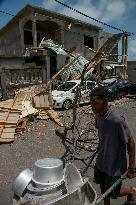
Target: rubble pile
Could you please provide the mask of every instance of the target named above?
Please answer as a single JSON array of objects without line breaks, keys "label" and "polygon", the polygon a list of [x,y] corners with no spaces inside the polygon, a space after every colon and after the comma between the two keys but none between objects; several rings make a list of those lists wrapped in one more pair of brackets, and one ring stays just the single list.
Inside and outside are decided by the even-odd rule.
[{"label": "rubble pile", "polygon": [[[0,114],[1,118],[0,123],[0,142],[13,142],[15,139],[15,134],[21,134],[25,132],[30,131],[30,126],[34,121],[39,119],[47,121],[49,118],[54,121],[57,125],[62,126],[63,126],[61,119],[59,114],[53,110],[52,111],[51,101],[51,97],[50,92],[47,87],[47,86],[43,84],[43,85],[34,86],[17,91],[14,98],[4,101],[0,102]],[[39,132],[40,134],[40,129]]]}]

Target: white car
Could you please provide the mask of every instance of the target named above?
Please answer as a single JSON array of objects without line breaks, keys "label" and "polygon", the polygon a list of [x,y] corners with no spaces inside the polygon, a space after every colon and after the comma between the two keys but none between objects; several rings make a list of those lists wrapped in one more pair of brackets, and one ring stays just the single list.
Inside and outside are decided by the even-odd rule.
[{"label": "white car", "polygon": [[[72,81],[67,81],[63,83],[56,88],[56,90],[53,90],[52,93],[53,98],[54,108],[61,108],[69,110],[72,105],[75,97],[75,93],[76,87],[80,84],[81,80],[70,80]],[[96,86],[96,82],[87,80],[88,81],[84,81],[82,86],[81,89],[81,93],[80,102],[79,102],[80,104],[89,103],[90,99],[89,94],[92,89]]]}]

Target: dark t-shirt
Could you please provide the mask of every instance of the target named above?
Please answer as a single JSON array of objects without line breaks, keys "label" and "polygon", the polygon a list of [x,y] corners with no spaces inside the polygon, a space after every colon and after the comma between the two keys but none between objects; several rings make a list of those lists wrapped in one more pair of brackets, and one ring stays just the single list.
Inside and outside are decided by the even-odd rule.
[{"label": "dark t-shirt", "polygon": [[96,162],[96,164],[99,170],[105,173],[110,176],[119,176],[123,174],[126,170],[127,168],[127,164],[126,147],[128,140],[131,136],[131,133],[126,123],[124,118],[120,116],[114,111],[109,110],[106,114],[102,117],[99,115],[96,116],[96,126],[98,129],[99,145],[98,154]]}]

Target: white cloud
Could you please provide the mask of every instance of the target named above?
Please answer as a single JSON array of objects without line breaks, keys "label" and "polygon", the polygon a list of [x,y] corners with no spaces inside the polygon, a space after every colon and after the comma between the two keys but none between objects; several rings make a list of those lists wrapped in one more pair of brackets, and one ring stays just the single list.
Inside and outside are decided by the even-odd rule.
[{"label": "white cloud", "polygon": [[105,22],[110,22],[120,20],[124,15],[126,11],[126,5],[124,1],[120,0],[117,1],[115,0],[114,1],[110,1],[109,3],[105,5],[105,8],[103,8],[103,12],[105,10],[104,14],[105,14],[103,18],[101,19]]},{"label": "white cloud", "polygon": [[[132,10],[136,9],[136,0],[97,0],[97,5],[96,3],[94,3],[96,0],[71,0],[70,6],[90,16],[110,24],[125,24],[126,18],[127,20],[128,15]],[[95,22],[90,19],[83,16],[71,10],[60,5],[53,0],[43,0],[43,6],[47,9],[48,9],[59,12],[65,15],[79,19],[84,21],[87,22],[95,24]],[[129,41],[128,54],[128,58],[129,60],[134,59],[136,58],[136,40],[131,40]],[[67,5],[67,0],[61,0],[59,1],[66,3]]]},{"label": "white cloud", "polygon": [[128,58],[132,60],[132,59],[136,59],[136,38],[135,40],[131,39],[133,40],[130,40],[128,50]]},{"label": "white cloud", "polygon": [[[53,0],[43,0],[42,7],[43,7],[50,10],[58,10],[60,6],[59,5],[58,3]],[[64,2],[64,0],[61,0],[61,2]]]},{"label": "white cloud", "polygon": [[[81,0],[73,1],[71,0],[71,4],[70,5],[78,10],[82,11],[83,13],[87,14],[92,17],[96,18],[103,21],[107,23],[111,23],[111,22],[115,23],[119,23],[120,20],[120,22],[126,17],[126,13],[132,9],[136,6],[136,1],[134,0],[97,0],[98,4],[94,3],[96,1],[94,0]],[[56,2],[53,0],[43,0],[43,7],[55,11],[57,11],[63,14],[86,21],[91,23],[92,21],[89,19],[75,12],[71,11],[71,10],[60,5]],[[67,4],[67,1],[65,0],[61,0],[61,2],[63,2]]]}]

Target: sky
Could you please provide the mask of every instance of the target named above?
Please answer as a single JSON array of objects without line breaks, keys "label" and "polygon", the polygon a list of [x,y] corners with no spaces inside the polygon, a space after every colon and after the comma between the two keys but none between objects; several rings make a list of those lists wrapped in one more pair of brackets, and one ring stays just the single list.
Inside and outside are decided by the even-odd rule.
[{"label": "sky", "polygon": [[[129,38],[128,59],[129,60],[136,60],[136,4],[136,0],[59,0],[62,2],[79,10],[88,15],[113,26],[118,27],[122,29],[130,32],[135,33],[135,35],[130,37]],[[108,32],[115,33],[119,32],[97,23],[92,20],[74,12],[60,5],[53,0],[0,0],[0,11],[5,11],[14,15],[20,10],[27,4],[30,4],[42,7],[49,10],[58,12],[66,15],[72,17],[79,19],[83,21],[97,25],[103,28],[103,30],[107,31]],[[0,28],[4,26],[12,17],[7,15],[0,12]]]}]

